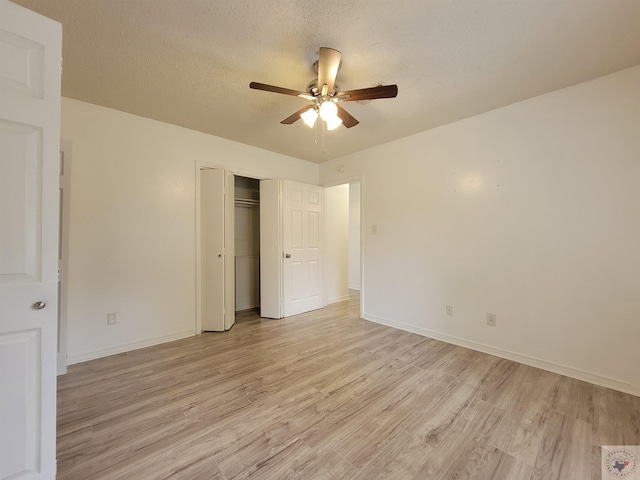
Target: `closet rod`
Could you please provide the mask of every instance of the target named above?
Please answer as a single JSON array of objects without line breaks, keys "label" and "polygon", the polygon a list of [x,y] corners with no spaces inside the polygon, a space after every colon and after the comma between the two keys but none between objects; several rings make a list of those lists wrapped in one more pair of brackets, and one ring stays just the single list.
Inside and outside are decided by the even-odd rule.
[{"label": "closet rod", "polygon": [[259,206],[260,204],[259,200],[248,199],[236,198],[234,204],[240,206],[246,206],[248,207]]}]

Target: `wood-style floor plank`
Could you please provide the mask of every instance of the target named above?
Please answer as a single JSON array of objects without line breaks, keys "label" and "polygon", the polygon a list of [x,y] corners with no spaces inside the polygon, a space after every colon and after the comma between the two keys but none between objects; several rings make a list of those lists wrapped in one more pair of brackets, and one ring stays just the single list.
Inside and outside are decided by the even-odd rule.
[{"label": "wood-style floor plank", "polygon": [[467,479],[480,480],[595,480],[600,474],[600,445],[640,445],[640,398],[359,319],[358,298],[283,320],[265,320],[250,312],[238,315],[237,324],[228,332],[206,334],[72,366],[58,381],[58,480],[138,480],[185,479],[230,480],[234,479],[439,480]]},{"label": "wood-style floor plank", "polygon": [[585,422],[571,418],[556,412],[547,412],[548,419],[545,423],[545,430],[542,443],[539,450],[531,480],[541,480],[559,478],[589,478],[591,466],[589,460],[593,443],[591,425]]}]

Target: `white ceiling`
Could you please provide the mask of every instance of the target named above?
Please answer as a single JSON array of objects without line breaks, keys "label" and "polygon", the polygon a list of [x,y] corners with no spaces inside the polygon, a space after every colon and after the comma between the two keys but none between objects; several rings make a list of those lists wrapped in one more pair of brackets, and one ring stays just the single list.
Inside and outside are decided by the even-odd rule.
[{"label": "white ceiling", "polygon": [[[11,0],[63,23],[63,95],[181,126],[310,161],[321,162],[613,72],[640,64],[640,0],[399,0],[395,2],[370,0],[131,0]],[[344,53],[337,81],[343,91],[383,84],[398,84],[398,98],[343,104],[361,122],[358,126],[326,133],[325,153],[314,142],[314,132],[300,121],[288,126],[278,123],[306,103],[300,98],[248,89],[251,80],[303,91],[314,75],[312,66],[320,46],[336,48]]]}]

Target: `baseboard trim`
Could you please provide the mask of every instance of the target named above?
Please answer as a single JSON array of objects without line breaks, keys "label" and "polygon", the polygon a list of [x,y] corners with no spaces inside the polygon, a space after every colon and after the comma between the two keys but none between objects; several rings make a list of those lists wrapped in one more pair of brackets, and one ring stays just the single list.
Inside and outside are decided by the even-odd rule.
[{"label": "baseboard trim", "polygon": [[327,302],[327,304],[330,304],[337,303],[349,300],[349,295],[344,296],[338,297],[331,299],[330,298]]},{"label": "baseboard trim", "polygon": [[160,344],[189,337],[194,335],[194,330],[190,330],[185,332],[141,341],[100,350],[92,352],[88,352],[77,355],[72,355],[67,357],[67,365],[71,365],[109,356]]},{"label": "baseboard trim", "polygon": [[495,356],[569,377],[636,396],[640,397],[640,386],[631,384],[620,380],[603,376],[564,365],[498,348],[446,334],[398,322],[388,320],[374,315],[364,314],[363,319],[394,328],[414,333],[430,338]]}]

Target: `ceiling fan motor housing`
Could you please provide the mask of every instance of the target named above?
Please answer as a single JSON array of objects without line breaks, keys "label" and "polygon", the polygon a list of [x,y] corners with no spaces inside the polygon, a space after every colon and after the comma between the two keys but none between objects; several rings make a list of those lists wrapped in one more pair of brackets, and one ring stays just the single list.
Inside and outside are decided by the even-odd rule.
[{"label": "ceiling fan motor housing", "polygon": [[[312,95],[316,96],[320,94],[321,92],[318,88],[318,82],[317,78],[315,78],[310,81],[307,85],[306,91],[307,91]],[[340,85],[334,82],[334,88],[332,92],[328,92],[329,95],[334,96],[337,92],[341,90]]]}]

